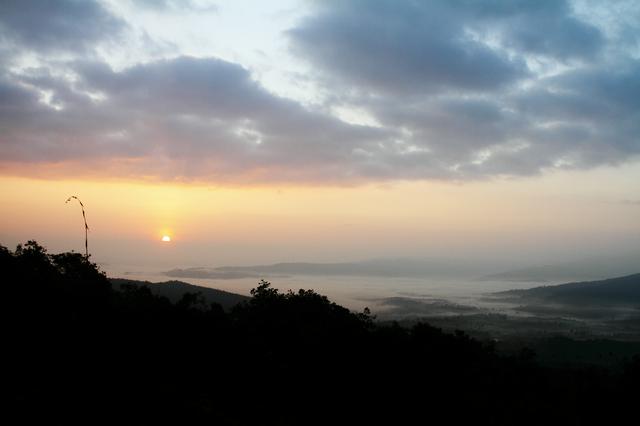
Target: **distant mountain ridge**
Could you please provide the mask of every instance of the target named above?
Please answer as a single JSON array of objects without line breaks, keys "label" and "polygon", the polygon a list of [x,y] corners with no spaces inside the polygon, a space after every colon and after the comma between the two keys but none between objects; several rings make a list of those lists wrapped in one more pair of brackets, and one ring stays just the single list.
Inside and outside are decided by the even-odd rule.
[{"label": "distant mountain ridge", "polygon": [[227,311],[237,304],[250,299],[250,297],[217,289],[199,286],[180,281],[173,280],[164,282],[154,282],[134,280],[118,278],[109,278],[115,290],[119,290],[123,285],[146,286],[150,289],[152,293],[158,295],[166,297],[173,302],[180,300],[185,293],[200,293],[204,298],[207,303],[216,303],[221,305],[223,309]]},{"label": "distant mountain ridge", "polygon": [[569,304],[570,305],[609,305],[632,306],[640,307],[640,273],[595,281],[574,282],[565,284],[550,286],[543,286],[525,290],[511,290],[494,294],[500,296],[519,298],[528,302]]},{"label": "distant mountain ridge", "polygon": [[189,268],[175,268],[164,273],[167,277],[180,278],[211,279],[224,280],[231,279],[254,278],[259,278],[263,277],[258,272],[243,270],[222,270],[219,268],[193,267]]},{"label": "distant mountain ridge", "polygon": [[476,275],[484,269],[486,274],[487,267],[471,262],[463,262],[459,260],[445,259],[395,258],[389,259],[375,259],[352,262],[320,263],[308,262],[286,262],[263,265],[237,266],[227,266],[208,268],[204,267],[175,269],[165,272],[167,276],[178,278],[198,278],[221,279],[250,278],[261,278],[266,276],[289,275],[336,276],[394,277],[417,278],[431,276],[444,277],[462,273],[472,276]]},{"label": "distant mountain ridge", "polygon": [[494,274],[483,276],[480,280],[490,281],[537,282],[565,282],[579,280],[604,280],[614,276],[623,276],[637,273],[640,268],[640,253],[627,254],[627,255],[609,258],[592,258],[575,261],[516,269]]}]

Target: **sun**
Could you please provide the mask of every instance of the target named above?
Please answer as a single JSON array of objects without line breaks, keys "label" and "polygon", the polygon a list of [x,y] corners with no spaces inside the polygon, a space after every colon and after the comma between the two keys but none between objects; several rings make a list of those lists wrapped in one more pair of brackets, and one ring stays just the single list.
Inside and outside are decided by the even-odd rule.
[{"label": "sun", "polygon": [[161,241],[164,242],[171,242],[171,237],[167,235],[163,235],[165,236],[162,236]]}]

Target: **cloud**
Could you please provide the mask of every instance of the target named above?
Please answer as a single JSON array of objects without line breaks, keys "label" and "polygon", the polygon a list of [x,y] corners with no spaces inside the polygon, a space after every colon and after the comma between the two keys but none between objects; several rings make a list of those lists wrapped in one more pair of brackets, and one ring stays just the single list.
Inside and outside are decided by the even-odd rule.
[{"label": "cloud", "polygon": [[81,54],[93,49],[97,42],[117,37],[126,27],[125,22],[113,15],[98,2],[70,0],[58,0],[54,1],[40,0],[23,1],[19,0],[3,0],[0,4],[0,41],[20,48],[42,53],[67,52]]},{"label": "cloud", "polygon": [[476,91],[489,90],[510,84],[525,76],[527,71],[523,61],[514,60],[463,34],[464,27],[447,4],[436,2],[354,1],[323,3],[317,12],[288,32],[294,52],[304,57],[330,77],[346,85],[354,84],[376,93],[406,94],[439,91],[451,88]]},{"label": "cloud", "polygon": [[[418,2],[381,0],[321,4],[296,27],[288,31],[293,51],[310,63],[328,93],[339,93],[328,100],[342,107],[366,111],[385,128],[397,130],[400,136],[380,155],[385,159],[375,169],[379,177],[469,179],[506,175],[533,175],[555,168],[587,168],[605,164],[616,164],[636,158],[640,152],[638,125],[640,73],[632,52],[619,49],[620,40],[608,41],[600,27],[578,18],[571,3],[563,1]],[[610,30],[617,22],[609,20],[603,26]]]},{"label": "cloud", "polygon": [[[639,33],[617,15],[604,19],[602,11],[588,18],[576,12],[576,5],[567,1],[409,1],[358,1],[316,3],[305,17],[284,33],[296,58],[309,65],[308,80],[326,95],[321,105],[309,105],[273,94],[253,75],[248,66],[211,56],[193,57],[176,52],[144,55],[144,62],[131,61],[115,66],[96,53],[96,48],[119,37],[134,37],[124,21],[100,3],[66,1],[52,2],[3,2],[0,6],[0,58],[7,64],[19,56],[37,55],[38,61],[0,70],[0,170],[29,174],[40,165],[46,173],[86,174],[144,179],[195,180],[229,184],[285,182],[347,184],[402,179],[445,179],[464,180],[533,175],[552,169],[581,169],[632,161],[640,155],[640,63],[634,50]],[[355,125],[330,114],[337,110],[367,114],[370,125]],[[177,2],[159,4],[154,13],[171,13]],[[624,16],[634,16],[626,3]]]},{"label": "cloud", "polygon": [[0,93],[14,108],[3,113],[7,130],[0,146],[0,152],[4,161],[23,162],[80,161],[107,158],[136,161],[123,161],[118,172],[131,177],[148,176],[165,179],[209,179],[223,181],[315,181],[348,179],[353,171],[349,156],[354,148],[371,144],[388,137],[389,132],[371,127],[350,125],[330,116],[309,111],[295,102],[272,95],[251,79],[250,72],[238,65],[214,58],[179,57],[169,60],[161,60],[116,71],[102,62],[75,62],[68,69],[76,76],[71,80],[55,77],[47,70],[37,69],[11,76],[11,80],[5,80]]},{"label": "cloud", "polygon": [[153,10],[160,12],[167,10],[174,11],[188,11],[200,13],[218,12],[218,6],[213,2],[205,0],[136,0],[132,2],[134,6],[136,6]]},{"label": "cloud", "polygon": [[600,29],[595,26],[576,17],[570,2],[565,0],[554,0],[532,1],[525,0],[515,1],[496,0],[487,2],[466,2],[467,10],[455,8],[466,20],[473,19],[475,23],[469,25],[480,34],[491,32],[501,45],[514,49],[519,53],[530,54],[550,57],[564,61],[575,59],[594,59],[605,45],[605,38]]}]

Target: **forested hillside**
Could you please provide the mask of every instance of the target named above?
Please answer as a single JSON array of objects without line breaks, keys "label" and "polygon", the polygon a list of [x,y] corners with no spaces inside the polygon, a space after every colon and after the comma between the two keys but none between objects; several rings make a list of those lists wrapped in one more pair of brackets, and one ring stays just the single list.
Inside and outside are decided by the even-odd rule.
[{"label": "forested hillside", "polygon": [[541,301],[574,305],[597,305],[640,306],[640,273],[631,275],[595,281],[576,282],[551,286],[542,286],[524,290],[511,290],[500,294],[517,297],[524,300]]},{"label": "forested hillside", "polygon": [[410,328],[377,324],[368,313],[353,313],[311,290],[281,293],[263,281],[253,290],[251,298],[226,312],[218,305],[205,303],[200,295],[187,294],[175,303],[143,286],[122,284],[116,292],[105,275],[83,255],[75,253],[50,254],[34,241],[12,251],[0,246],[0,266],[3,276],[2,308],[4,335],[3,389],[6,404],[5,417],[15,416],[26,423],[38,416],[53,424],[116,422],[123,424],[151,424],[170,421],[180,424],[272,425],[339,424],[435,424],[450,423],[522,425],[557,424],[618,424],[622,417],[633,412],[639,393],[640,359],[631,360],[618,372],[588,367],[549,368],[538,365],[532,351],[524,349],[519,355],[506,357],[495,353],[490,345],[470,338],[461,331],[449,335],[422,322]]}]

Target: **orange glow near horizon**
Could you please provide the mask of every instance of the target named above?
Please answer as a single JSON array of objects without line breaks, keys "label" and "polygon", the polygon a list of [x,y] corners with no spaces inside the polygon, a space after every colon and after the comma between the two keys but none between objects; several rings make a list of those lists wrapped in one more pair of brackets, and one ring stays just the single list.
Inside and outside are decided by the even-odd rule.
[{"label": "orange glow near horizon", "polygon": [[64,207],[68,194],[78,194],[85,204],[89,228],[89,249],[97,258],[102,254],[124,256],[131,251],[142,256],[154,257],[153,246],[167,236],[174,242],[175,235],[180,235],[180,249],[165,255],[203,258],[209,263],[270,261],[359,259],[375,256],[426,255],[432,253],[456,254],[459,248],[472,249],[502,241],[517,246],[524,242],[536,244],[546,241],[556,242],[588,235],[640,235],[637,206],[621,201],[636,198],[640,166],[623,173],[585,172],[579,177],[583,185],[575,187],[576,176],[566,173],[527,179],[508,179],[460,184],[437,182],[400,182],[383,185],[372,184],[355,187],[223,187],[181,184],[74,180],[43,180],[0,176],[0,186],[5,202],[0,205],[0,243],[7,246],[34,238],[54,251],[81,250],[85,241],[81,215]]}]

